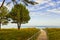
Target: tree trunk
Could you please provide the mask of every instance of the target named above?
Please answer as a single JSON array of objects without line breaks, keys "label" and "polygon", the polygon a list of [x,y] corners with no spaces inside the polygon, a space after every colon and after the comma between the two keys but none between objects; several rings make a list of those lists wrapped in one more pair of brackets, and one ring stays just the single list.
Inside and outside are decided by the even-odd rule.
[{"label": "tree trunk", "polygon": [[0,23],[0,31],[1,29],[1,21]]},{"label": "tree trunk", "polygon": [[18,29],[19,30],[20,30],[21,24],[22,23],[17,23]]},{"label": "tree trunk", "polygon": [[0,9],[4,4],[5,0],[3,0],[2,5],[1,3]]}]

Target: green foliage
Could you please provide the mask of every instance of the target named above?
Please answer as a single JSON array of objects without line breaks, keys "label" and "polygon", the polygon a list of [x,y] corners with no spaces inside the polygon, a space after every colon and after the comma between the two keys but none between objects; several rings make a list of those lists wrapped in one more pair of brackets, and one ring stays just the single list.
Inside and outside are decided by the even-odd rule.
[{"label": "green foliage", "polygon": [[60,28],[49,28],[47,29],[46,29],[48,33],[48,36],[49,40],[60,40]]},{"label": "green foliage", "polygon": [[32,36],[39,31],[41,30],[34,28],[24,28],[20,30],[12,29],[2,29],[0,32],[0,40],[26,40]]},{"label": "green foliage", "polygon": [[22,24],[23,23],[28,23],[28,22],[30,19],[28,8],[27,10],[25,6],[21,4],[18,4],[14,6],[9,14],[11,16],[9,16],[13,21],[18,23],[18,22]]},{"label": "green foliage", "polygon": [[8,13],[8,11],[6,7],[4,5],[0,10],[0,24],[3,24],[8,23],[6,16]]},{"label": "green foliage", "polygon": [[5,17],[7,15],[8,11],[6,7],[5,6],[1,8],[0,11],[0,17]]}]

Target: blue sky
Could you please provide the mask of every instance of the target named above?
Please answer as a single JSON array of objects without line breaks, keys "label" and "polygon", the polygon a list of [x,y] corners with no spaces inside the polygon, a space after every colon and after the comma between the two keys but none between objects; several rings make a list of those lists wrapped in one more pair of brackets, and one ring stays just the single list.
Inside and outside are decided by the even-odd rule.
[{"label": "blue sky", "polygon": [[[29,23],[25,24],[22,24],[22,26],[60,26],[60,0],[33,0],[35,1],[39,3],[39,4],[34,5],[30,5],[27,7],[30,12],[31,20],[30,19]],[[9,23],[11,24],[6,25],[10,27],[13,26],[14,27],[17,25],[13,24]],[[8,7],[10,10],[11,7],[12,6]],[[5,27],[7,26],[3,26],[1,27]],[[0,0],[1,3],[2,0]],[[9,0],[5,1],[7,2]],[[10,25],[11,25],[11,26],[10,26]]]}]

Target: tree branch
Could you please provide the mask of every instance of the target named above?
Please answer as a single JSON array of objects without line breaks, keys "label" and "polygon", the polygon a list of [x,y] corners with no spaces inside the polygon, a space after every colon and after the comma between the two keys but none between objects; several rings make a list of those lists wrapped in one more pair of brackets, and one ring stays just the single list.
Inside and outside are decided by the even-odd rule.
[{"label": "tree branch", "polygon": [[2,5],[1,3],[0,9],[4,4],[5,0],[3,0]]}]

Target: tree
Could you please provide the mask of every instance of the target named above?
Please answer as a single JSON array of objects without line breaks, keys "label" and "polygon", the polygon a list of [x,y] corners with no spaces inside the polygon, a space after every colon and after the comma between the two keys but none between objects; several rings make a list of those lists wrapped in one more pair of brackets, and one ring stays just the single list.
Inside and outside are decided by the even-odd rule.
[{"label": "tree", "polygon": [[6,16],[8,13],[8,11],[6,7],[4,5],[0,10],[0,30],[1,28],[1,24],[6,24],[8,22]]},{"label": "tree", "polygon": [[10,15],[6,17],[13,19],[12,20],[14,21],[11,23],[17,23],[18,29],[19,31],[22,23],[23,24],[28,23],[28,22],[30,19],[28,8],[27,10],[25,6],[21,4],[16,4],[18,5],[14,5],[14,6],[9,14],[7,15]]},{"label": "tree", "polygon": [[[9,2],[6,3],[9,4],[12,2],[14,3],[12,4],[17,4],[18,2],[19,1],[22,1],[25,5],[32,4],[33,5],[38,3],[33,1],[27,0],[20,0],[16,1],[18,0],[12,0]],[[2,8],[6,0],[3,0],[1,5],[0,8],[1,10],[1,6]]]}]

